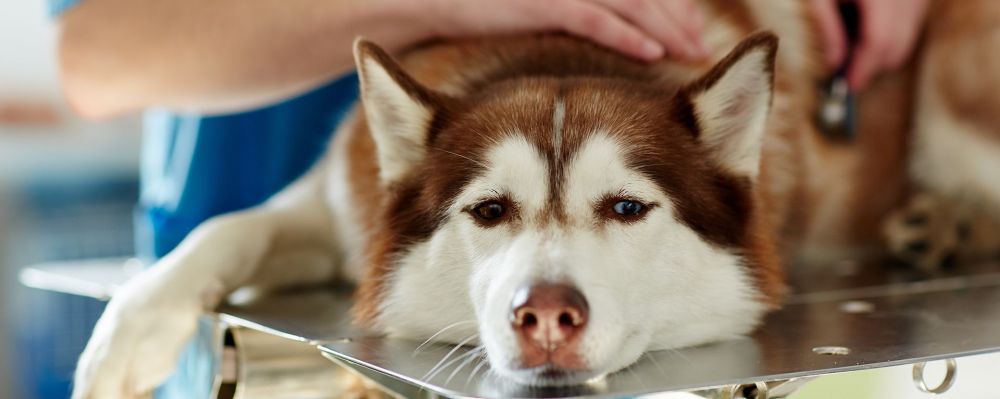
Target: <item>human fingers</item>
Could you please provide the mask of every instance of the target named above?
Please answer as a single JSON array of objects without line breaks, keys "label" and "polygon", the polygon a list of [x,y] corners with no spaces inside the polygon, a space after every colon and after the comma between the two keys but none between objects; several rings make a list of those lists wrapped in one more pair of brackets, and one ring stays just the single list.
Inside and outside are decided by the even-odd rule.
[{"label": "human fingers", "polygon": [[622,17],[635,27],[656,40],[664,47],[667,53],[680,58],[689,59],[700,59],[707,55],[700,42],[700,37],[693,38],[678,21],[691,18],[689,15],[678,15],[682,13],[698,13],[697,9],[684,10],[665,7],[665,3],[672,3],[677,5],[670,7],[684,7],[683,0],[590,0]]},{"label": "human fingers", "polygon": [[930,0],[895,0],[895,9],[901,12],[897,19],[896,28],[893,33],[892,45],[886,54],[885,67],[891,69],[899,68],[910,58],[923,28]]},{"label": "human fingers", "polygon": [[861,17],[860,22],[859,42],[852,56],[852,60],[848,72],[848,83],[853,89],[858,90],[865,88],[873,76],[884,66],[887,52],[891,50],[893,43],[893,33],[895,21],[891,21],[886,9],[879,2],[859,1],[858,6]]},{"label": "human fingers", "polygon": [[825,61],[830,68],[837,68],[844,62],[847,52],[847,45],[846,32],[842,22],[836,4],[838,0],[810,0],[810,10],[816,22],[820,37]]},{"label": "human fingers", "polygon": [[542,23],[550,28],[563,30],[575,35],[589,39],[597,43],[631,56],[645,60],[654,60],[662,57],[666,50],[660,42],[631,22],[599,3],[586,1],[572,0],[548,0],[538,2],[542,6],[555,8],[542,14],[543,18]]},{"label": "human fingers", "polygon": [[686,35],[698,48],[706,57],[708,52],[702,36],[704,25],[704,16],[702,12],[692,0],[659,0],[655,2],[663,10],[665,15],[671,18],[683,30]]},{"label": "human fingers", "polygon": [[852,65],[849,74],[849,82],[853,88],[860,89],[866,87],[870,80],[881,71],[900,67],[909,59],[911,55],[923,26],[929,4],[928,0],[858,0],[862,18],[862,45],[859,46],[856,65]]}]

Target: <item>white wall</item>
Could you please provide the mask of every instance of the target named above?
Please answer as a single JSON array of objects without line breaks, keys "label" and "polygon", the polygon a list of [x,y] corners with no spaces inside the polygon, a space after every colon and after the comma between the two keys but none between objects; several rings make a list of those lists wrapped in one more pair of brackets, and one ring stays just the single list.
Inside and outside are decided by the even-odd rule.
[{"label": "white wall", "polygon": [[55,47],[57,36],[57,24],[49,18],[46,3],[42,0],[0,0],[0,105],[18,103],[50,105],[56,110],[58,117],[55,123],[40,125],[16,125],[0,123],[0,184],[28,177],[34,173],[54,174],[107,173],[126,173],[135,169],[138,162],[138,149],[140,124],[137,116],[96,123],[79,119],[70,112],[59,89]]},{"label": "white wall", "polygon": [[0,98],[10,98],[16,96],[27,96],[33,98],[55,99],[59,93],[56,77],[55,57],[53,44],[57,34],[48,20],[45,2],[41,0],[0,0]]}]

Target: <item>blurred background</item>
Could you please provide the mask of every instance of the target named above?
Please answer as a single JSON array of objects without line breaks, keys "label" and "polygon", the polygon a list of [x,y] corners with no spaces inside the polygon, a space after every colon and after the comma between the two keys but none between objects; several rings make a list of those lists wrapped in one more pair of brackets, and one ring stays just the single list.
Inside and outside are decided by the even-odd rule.
[{"label": "blurred background", "polygon": [[56,26],[50,20],[45,2],[41,0],[0,0],[0,398],[64,398],[68,396],[70,379],[75,362],[103,306],[96,300],[29,289],[18,284],[17,276],[19,268],[32,263],[69,259],[128,256],[133,251],[132,214],[137,195],[140,120],[136,117],[94,123],[74,117],[60,94],[55,53]]}]

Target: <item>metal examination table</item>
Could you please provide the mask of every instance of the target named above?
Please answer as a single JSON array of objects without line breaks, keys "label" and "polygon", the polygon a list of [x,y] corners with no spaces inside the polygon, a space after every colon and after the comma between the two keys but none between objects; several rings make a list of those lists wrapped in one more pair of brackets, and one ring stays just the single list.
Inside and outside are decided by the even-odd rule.
[{"label": "metal examination table", "polygon": [[[227,305],[219,309],[220,385],[235,389],[235,397],[337,397],[328,391],[338,364],[358,372],[401,397],[454,398],[632,397],[653,394],[662,398],[783,398],[811,380],[828,374],[914,364],[914,381],[922,391],[944,391],[954,381],[956,366],[951,359],[1000,351],[1000,264],[988,264],[951,270],[929,278],[904,268],[843,262],[822,267],[794,269],[790,283],[794,290],[783,309],[769,315],[761,328],[748,338],[680,350],[649,353],[631,368],[576,388],[534,389],[514,386],[497,378],[457,349],[435,374],[427,375],[453,347],[437,344],[415,351],[420,343],[382,337],[353,328],[349,321],[350,293],[344,289],[324,288],[276,295],[241,305]],[[40,265],[26,269],[20,278],[27,286],[106,299],[130,274],[129,261],[111,260],[68,264]],[[923,363],[934,360],[947,360],[947,375],[942,383],[923,384]]]}]

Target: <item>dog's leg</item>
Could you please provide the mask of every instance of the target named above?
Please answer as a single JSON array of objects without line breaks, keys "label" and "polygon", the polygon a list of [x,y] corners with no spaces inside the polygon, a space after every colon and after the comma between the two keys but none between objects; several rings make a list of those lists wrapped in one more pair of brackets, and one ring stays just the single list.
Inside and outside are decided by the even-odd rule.
[{"label": "dog's leg", "polygon": [[988,0],[956,1],[937,1],[928,27],[925,46],[921,55],[913,143],[912,173],[918,183],[928,189],[958,200],[979,203],[1000,211],[1000,156],[1000,3]]},{"label": "dog's leg", "polygon": [[[148,393],[170,375],[184,343],[194,333],[197,317],[214,309],[225,295],[239,287],[256,284],[260,276],[282,275],[280,285],[330,279],[335,273],[333,228],[323,193],[325,170],[319,166],[309,174],[262,206],[254,209],[213,218],[196,229],[171,253],[117,291],[99,321],[79,363],[75,378],[74,398],[110,399],[139,397]],[[270,263],[265,261],[270,254],[290,254],[296,251],[308,252],[316,258],[303,267],[292,263]],[[261,269],[281,267],[280,273]],[[324,260],[315,257],[325,252],[329,256]]]},{"label": "dog's leg", "polygon": [[911,152],[910,171],[919,192],[909,204],[888,218],[885,230],[891,252],[901,258],[927,269],[956,258],[960,261],[994,254],[1000,247],[1000,237],[996,236],[997,222],[1000,218],[1000,4],[992,0],[944,1],[935,2],[929,18],[924,47],[919,57],[918,87]]}]

